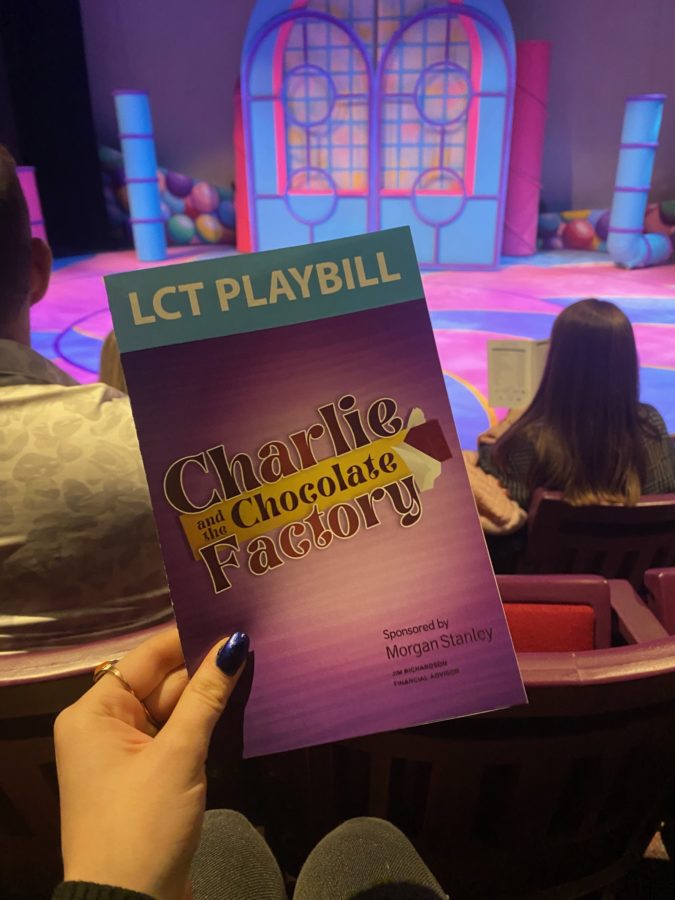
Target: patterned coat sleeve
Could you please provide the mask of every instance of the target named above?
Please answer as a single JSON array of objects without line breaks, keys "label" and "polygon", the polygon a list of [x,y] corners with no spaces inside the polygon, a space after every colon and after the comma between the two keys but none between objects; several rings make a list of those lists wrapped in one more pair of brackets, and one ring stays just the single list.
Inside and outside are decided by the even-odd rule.
[{"label": "patterned coat sleeve", "polygon": [[511,498],[523,508],[527,509],[531,501],[531,491],[529,485],[529,476],[531,467],[534,461],[534,448],[528,440],[522,440],[510,450],[505,467],[498,466],[493,457],[493,445],[479,445],[479,466],[489,474],[495,476],[506,490]]},{"label": "patterned coat sleeve", "polygon": [[643,494],[659,494],[675,492],[675,445],[667,430],[664,420],[653,406],[642,404],[641,409],[648,424],[659,437],[646,440],[647,462],[647,469],[645,481],[643,488]]}]

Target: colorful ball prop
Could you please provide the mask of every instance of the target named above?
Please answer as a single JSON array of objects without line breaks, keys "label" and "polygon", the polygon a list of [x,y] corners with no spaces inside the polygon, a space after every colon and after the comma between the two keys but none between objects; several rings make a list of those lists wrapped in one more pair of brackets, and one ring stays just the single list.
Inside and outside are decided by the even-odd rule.
[{"label": "colorful ball prop", "polygon": [[659,206],[660,217],[665,224],[670,225],[675,225],[675,200],[671,200],[667,201],[662,201]]},{"label": "colorful ball prop", "polygon": [[647,206],[644,219],[643,227],[645,232],[653,233],[664,230],[664,224],[661,219],[659,209],[657,204],[652,203]]},{"label": "colorful ball prop", "polygon": [[223,238],[225,233],[222,225],[214,215],[210,214],[200,214],[195,222],[197,233],[201,240],[207,243],[219,243]]},{"label": "colorful ball prop", "polygon": [[597,237],[602,241],[606,241],[608,236],[610,217],[610,210],[606,210],[600,215],[595,224],[595,229]]},{"label": "colorful ball prop", "polygon": [[562,232],[562,239],[564,247],[568,249],[593,249],[596,241],[596,234],[595,229],[591,223],[586,219],[576,219],[566,223]]},{"label": "colorful ball prop", "polygon": [[171,216],[168,222],[168,232],[170,240],[178,244],[187,244],[191,242],[195,235],[195,224],[191,218],[184,214],[176,214]]},{"label": "colorful ball prop", "polygon": [[168,191],[165,191],[162,195],[162,199],[170,210],[172,214],[180,214],[185,212],[185,200],[175,196]]},{"label": "colorful ball prop", "polygon": [[191,195],[185,198],[184,205],[184,210],[185,214],[189,216],[195,220],[202,214],[196,207],[193,200]]},{"label": "colorful ball prop", "polygon": [[200,213],[211,213],[218,207],[219,197],[217,190],[207,182],[201,181],[194,185],[190,194],[190,199],[196,210]]},{"label": "colorful ball prop", "polygon": [[217,214],[222,224],[227,228],[234,229],[235,219],[235,213],[233,204],[230,199],[223,199],[219,204]]},{"label": "colorful ball prop", "polygon": [[[160,214],[164,223],[166,236],[172,244],[211,244],[235,242],[235,225],[234,192],[232,187],[226,188],[203,181],[197,181],[180,173],[169,171],[165,167],[157,166],[156,173],[160,199]],[[129,224],[129,206],[128,191],[120,152],[105,147],[100,150],[104,194],[109,220],[116,227]]]},{"label": "colorful ball prop", "polygon": [[538,231],[540,236],[545,237],[551,236],[556,234],[561,223],[561,217],[559,213],[543,213],[539,215],[538,226]]},{"label": "colorful ball prop", "polygon": [[175,197],[186,197],[192,189],[194,183],[193,179],[179,173],[170,171],[166,173],[166,187]]}]

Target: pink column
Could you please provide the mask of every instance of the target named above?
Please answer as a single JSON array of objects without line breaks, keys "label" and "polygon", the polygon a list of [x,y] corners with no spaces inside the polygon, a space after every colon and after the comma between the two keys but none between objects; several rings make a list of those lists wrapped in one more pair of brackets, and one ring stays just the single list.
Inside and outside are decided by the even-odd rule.
[{"label": "pink column", "polygon": [[523,41],[517,43],[517,71],[508,186],[502,254],[506,255],[521,256],[533,254],[536,249],[536,238],[539,207],[549,80],[551,44],[545,41]]},{"label": "pink column", "polygon": [[17,166],[17,172],[23,193],[28,207],[32,236],[40,238],[46,242],[47,238],[35,174],[35,168],[30,166]]}]

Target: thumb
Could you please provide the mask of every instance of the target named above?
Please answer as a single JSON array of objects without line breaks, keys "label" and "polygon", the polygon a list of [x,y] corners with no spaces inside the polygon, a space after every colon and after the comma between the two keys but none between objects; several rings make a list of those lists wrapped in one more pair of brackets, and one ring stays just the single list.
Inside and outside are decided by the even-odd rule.
[{"label": "thumb", "polygon": [[249,648],[249,637],[243,632],[235,632],[226,642],[211,649],[194,675],[188,683],[168,720],[155,740],[174,746],[188,744],[200,765],[205,759],[213,730],[223,712],[244,668]]}]

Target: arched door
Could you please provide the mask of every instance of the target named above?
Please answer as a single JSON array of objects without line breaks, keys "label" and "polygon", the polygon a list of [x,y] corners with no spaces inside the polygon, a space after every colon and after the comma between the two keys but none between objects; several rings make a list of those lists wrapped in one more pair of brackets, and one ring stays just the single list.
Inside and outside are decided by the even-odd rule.
[{"label": "arched door", "polygon": [[406,224],[411,226],[420,263],[430,268],[456,264],[483,266],[497,263],[505,196],[507,147],[512,98],[512,75],[501,33],[480,12],[448,6],[425,9],[402,24],[385,47],[378,67],[375,117],[379,144],[376,229]]},{"label": "arched door", "polygon": [[299,9],[273,19],[258,35],[243,69],[242,99],[246,128],[249,137],[247,166],[251,179],[249,191],[254,249],[269,248],[330,239],[336,236],[362,233],[370,229],[368,198],[371,171],[370,150],[372,71],[367,51],[349,24],[317,10]]},{"label": "arched door", "polygon": [[[254,249],[280,247],[403,225],[411,226],[419,260],[425,267],[490,267],[498,263],[503,224],[514,85],[513,41],[502,0],[489,0],[492,15],[501,10],[500,25],[483,10],[488,0],[475,0],[475,6],[455,0],[293,0],[295,6],[252,30],[245,49],[242,71],[242,100],[247,147],[248,195]],[[279,8],[283,0],[265,0]]]}]

